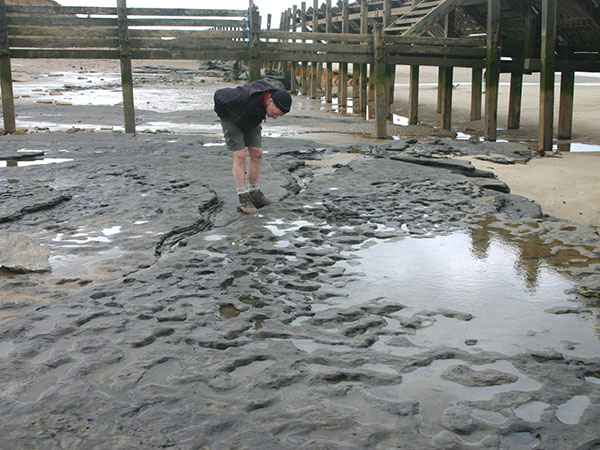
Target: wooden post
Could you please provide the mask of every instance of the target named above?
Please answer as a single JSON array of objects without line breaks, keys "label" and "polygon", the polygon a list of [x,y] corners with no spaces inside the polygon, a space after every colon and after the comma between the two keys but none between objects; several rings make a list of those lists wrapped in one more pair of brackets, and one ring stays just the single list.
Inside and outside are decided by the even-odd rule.
[{"label": "wooden post", "polygon": [[[318,84],[317,78],[319,74],[317,68],[317,62],[313,61],[311,64],[312,69],[311,72],[311,85],[310,94],[311,92],[310,99],[317,99],[317,82]],[[313,19],[312,23],[313,33],[316,33],[318,30],[318,0],[313,0]],[[313,39],[313,44],[315,41]]]},{"label": "wooden post", "polygon": [[[368,67],[366,63],[360,64],[359,87],[359,104],[358,111],[361,116],[367,119],[366,115],[368,100]],[[361,0],[361,9],[360,30],[361,34],[368,34],[368,2],[365,0]]]},{"label": "wooden post", "polygon": [[441,123],[441,128],[447,130],[451,130],[452,102],[453,78],[453,67],[441,67],[442,79],[442,100]]},{"label": "wooden post", "polygon": [[[386,93],[388,117],[390,120],[392,116],[392,105],[394,101],[394,94],[395,80],[396,66],[392,64],[386,64]],[[391,25],[392,21],[391,8],[392,4],[392,0],[384,0],[384,29]]]},{"label": "wooden post", "polygon": [[540,86],[539,127],[539,131],[538,148],[541,153],[552,150],[553,136],[553,122],[555,70],[555,51],[556,29],[556,0],[542,0],[542,19],[541,42],[541,63]]},{"label": "wooden post", "polygon": [[374,32],[374,62],[375,74],[374,78],[375,90],[375,111],[376,133],[376,138],[387,138],[387,111],[386,96],[385,73],[385,55],[384,50],[383,27],[382,23],[377,23]]},{"label": "wooden post", "polygon": [[572,139],[572,123],[573,111],[574,95],[575,73],[572,71],[561,72],[561,84],[559,109],[558,132],[558,139]]},{"label": "wooden post", "polygon": [[125,133],[135,133],[135,115],[133,89],[133,83],[131,57],[131,49],[129,45],[127,18],[127,11],[126,0],[117,0],[120,61],[123,102],[124,107]]},{"label": "wooden post", "polygon": [[495,141],[497,134],[497,117],[500,57],[499,41],[500,37],[500,6],[498,0],[488,0],[487,37],[486,79],[485,116],[485,123],[484,136],[486,140]]},{"label": "wooden post", "polygon": [[474,67],[472,70],[471,95],[471,101],[470,120],[473,121],[480,120],[482,116],[481,112],[482,100],[482,88],[483,72],[482,68],[478,67]]},{"label": "wooden post", "polygon": [[251,25],[250,48],[250,68],[249,81],[252,82],[260,79],[261,75],[260,46],[260,41],[259,37],[260,29],[260,22],[258,10],[254,9],[251,12]]},{"label": "wooden post", "polygon": [[[280,27],[280,30],[285,31],[290,31],[291,10],[289,9],[283,12],[283,20],[282,27]],[[281,69],[283,77],[286,78],[288,77],[288,66],[291,72],[291,63],[287,60],[281,62]],[[291,89],[291,79],[292,77],[290,72],[290,91]],[[282,42],[287,42],[287,40],[282,40]]]},{"label": "wooden post", "polygon": [[[332,103],[333,79],[333,66],[332,62],[327,62],[326,69],[326,103]],[[332,33],[332,19],[331,0],[326,0],[326,33]]]},{"label": "wooden post", "polygon": [[408,114],[409,124],[418,124],[418,106],[419,84],[419,77],[420,67],[417,65],[411,65],[410,68],[409,93],[409,109]]},{"label": "wooden post", "polygon": [[442,102],[443,94],[442,96],[443,82],[444,73],[443,75],[443,69],[440,65],[440,67],[438,67],[438,73],[437,94],[437,104],[436,111],[437,113],[441,113],[442,109]]},{"label": "wooden post", "polygon": [[[442,129],[451,130],[452,106],[453,76],[453,67],[451,66],[440,68],[442,76],[442,87],[441,110],[441,125]],[[445,16],[445,37],[453,37],[456,35],[455,30],[455,14],[453,10]]]},{"label": "wooden post", "polygon": [[[285,28],[286,12],[282,12],[280,15],[280,22],[279,27],[278,29],[282,31],[286,29]],[[280,70],[283,69],[284,63],[285,62],[279,62],[271,61],[269,64],[270,69],[274,69],[279,68]],[[267,22],[267,30],[270,30],[271,24],[271,16],[270,14],[266,17],[268,17]],[[285,76],[285,72],[282,70],[283,76]],[[282,40],[280,40],[280,42],[285,42]]]},{"label": "wooden post", "polygon": [[510,91],[509,100],[509,106],[507,126],[508,129],[517,129],[520,127],[521,111],[522,88],[523,84],[523,70],[520,69],[512,72],[511,73]]},{"label": "wooden post", "polygon": [[[296,76],[298,69],[298,62],[294,60],[291,64],[291,92],[297,95],[298,91],[297,81]],[[291,31],[295,33],[296,31],[297,6],[293,5],[292,13],[291,18]],[[296,41],[294,38],[293,42],[295,43]]]},{"label": "wooden post", "polygon": [[[301,81],[301,86],[302,96],[307,95],[308,91],[308,83],[307,79],[308,71],[308,62],[302,60]],[[301,2],[301,33],[306,33],[307,31],[306,3],[307,2]]]},{"label": "wooden post", "polygon": [[[338,109],[341,114],[347,114],[347,109],[348,87],[347,85],[348,71],[348,62],[340,62],[339,65],[338,90]],[[348,33],[349,29],[349,11],[348,0],[343,0],[342,7],[342,33]]]},{"label": "wooden post", "polygon": [[12,74],[9,43],[8,39],[7,16],[5,0],[0,0],[0,83],[2,95],[3,120],[4,126],[4,133],[15,133],[16,128],[14,102],[14,98],[12,82]]}]

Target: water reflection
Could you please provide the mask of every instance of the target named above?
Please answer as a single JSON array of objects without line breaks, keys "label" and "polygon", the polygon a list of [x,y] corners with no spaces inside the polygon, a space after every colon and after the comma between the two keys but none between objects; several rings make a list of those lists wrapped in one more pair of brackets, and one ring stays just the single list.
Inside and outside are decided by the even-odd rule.
[{"label": "water reflection", "polygon": [[[397,302],[407,307],[387,319],[387,330],[392,334],[412,332],[411,342],[418,347],[441,345],[465,349],[477,348],[509,354],[551,348],[582,357],[590,357],[600,352],[600,344],[594,322],[582,314],[551,314],[549,309],[573,306],[575,283],[560,269],[576,265],[590,265],[599,262],[597,258],[587,257],[576,249],[557,242],[546,244],[538,237],[516,237],[507,232],[480,226],[469,231],[426,238],[411,237],[399,240],[372,240],[351,253],[356,259],[336,264],[357,275],[346,287],[345,295],[326,300],[328,307],[346,307],[372,301],[376,298]],[[389,346],[383,342],[376,342],[375,349],[405,356],[407,349]],[[448,310],[458,312],[458,315],[448,314]]]},{"label": "water reflection", "polygon": [[[515,236],[508,230],[501,228],[490,228],[495,219],[490,219],[482,222],[469,230],[473,256],[480,259],[487,259],[494,240],[499,241],[511,247],[515,255],[515,267],[517,272],[525,281],[528,288],[533,289],[539,284],[543,267],[549,266],[560,270],[577,267],[588,267],[593,264],[600,264],[600,258],[584,255],[582,251],[592,251],[592,247],[583,246],[576,248],[565,244],[557,240],[548,243],[543,241],[538,235],[530,235],[526,237]],[[562,231],[573,231],[572,227],[565,227]],[[531,224],[532,228],[538,224]]]}]

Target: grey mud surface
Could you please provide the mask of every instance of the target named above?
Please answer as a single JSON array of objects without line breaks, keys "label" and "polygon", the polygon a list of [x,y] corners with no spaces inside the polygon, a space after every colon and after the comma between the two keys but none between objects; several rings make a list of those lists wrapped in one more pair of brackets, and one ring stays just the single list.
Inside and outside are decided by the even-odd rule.
[{"label": "grey mud surface", "polygon": [[[479,154],[518,162],[529,157],[522,147],[509,144],[471,144],[467,142],[393,140],[342,146],[320,144],[296,137],[266,138],[262,188],[276,202],[250,217],[236,214],[230,171],[232,159],[217,135],[88,133],[74,132],[1,137],[3,160],[22,157],[24,149],[41,151],[49,163],[54,157],[64,162],[0,168],[0,235],[23,232],[50,251],[51,272],[16,274],[3,269],[0,275],[0,428],[1,448],[362,449],[528,449],[594,449],[600,446],[600,367],[598,331],[600,241],[597,229],[546,217],[536,204],[512,194],[490,174],[449,158],[453,154]],[[483,254],[493,235],[515,247],[529,282],[540,265],[551,267],[570,281],[561,304],[543,313],[548,321],[569,318],[593,331],[590,341],[528,347],[537,331],[517,330],[523,337],[516,351],[498,351],[487,345],[503,335],[452,337],[459,330],[482,319],[473,308],[443,308],[433,296],[426,304],[408,307],[412,300],[392,291],[380,295],[360,289],[370,275],[361,269],[359,251],[384,242],[428,241],[463,232]],[[71,106],[65,114],[91,120],[100,112],[118,124],[120,108]],[[299,114],[269,127],[302,130],[315,124],[309,114]],[[183,120],[215,125],[212,111],[195,111]],[[52,111],[57,106],[39,105],[26,112]],[[342,118],[318,119],[324,128]],[[416,287],[427,298],[428,282]],[[443,340],[422,338],[435,331]],[[441,386],[460,394],[452,399]]]}]

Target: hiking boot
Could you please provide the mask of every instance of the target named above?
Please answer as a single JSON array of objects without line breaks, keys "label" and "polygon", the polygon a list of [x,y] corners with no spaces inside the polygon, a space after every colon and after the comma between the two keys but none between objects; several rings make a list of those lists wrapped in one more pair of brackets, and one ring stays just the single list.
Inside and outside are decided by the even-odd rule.
[{"label": "hiking boot", "polygon": [[248,193],[243,193],[245,194],[239,194],[239,201],[237,206],[237,210],[242,213],[245,214],[252,214],[256,213],[256,209],[252,202]]},{"label": "hiking boot", "polygon": [[249,192],[250,198],[252,202],[253,205],[257,208],[261,208],[270,204],[274,202],[267,199],[259,188],[258,190],[253,190]]}]

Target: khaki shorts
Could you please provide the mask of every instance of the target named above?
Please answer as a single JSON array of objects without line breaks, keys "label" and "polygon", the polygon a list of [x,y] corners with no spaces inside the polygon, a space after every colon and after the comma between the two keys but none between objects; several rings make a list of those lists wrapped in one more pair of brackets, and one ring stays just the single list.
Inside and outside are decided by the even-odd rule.
[{"label": "khaki shorts", "polygon": [[260,124],[253,128],[247,131],[243,131],[232,122],[225,119],[221,119],[221,123],[224,134],[225,140],[229,150],[234,151],[242,150],[246,147],[257,147],[262,148],[262,139],[261,135],[262,127]]}]

